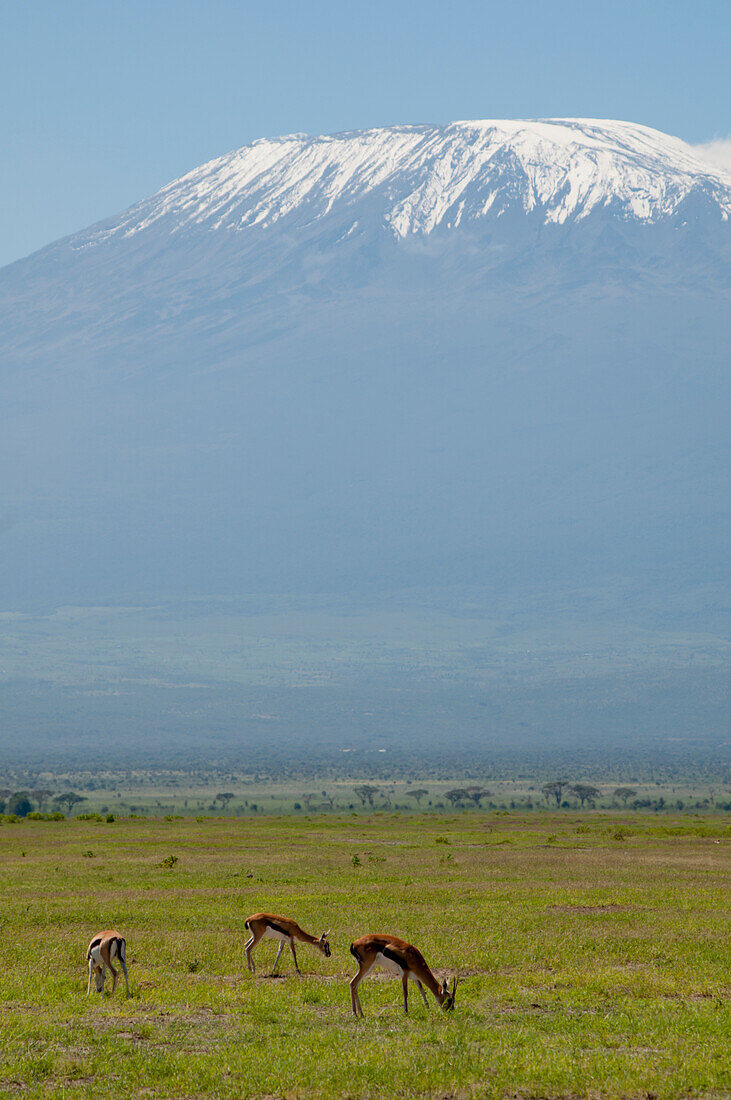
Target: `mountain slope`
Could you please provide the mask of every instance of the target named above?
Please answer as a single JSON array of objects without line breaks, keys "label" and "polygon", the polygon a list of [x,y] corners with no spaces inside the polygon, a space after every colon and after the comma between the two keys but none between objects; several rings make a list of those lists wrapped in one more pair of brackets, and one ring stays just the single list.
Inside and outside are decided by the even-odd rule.
[{"label": "mountain slope", "polygon": [[727,497],[729,178],[701,163],[679,140],[629,123],[553,120],[399,127],[320,138],[296,136],[258,143],[195,170],[124,213],[0,271],[0,342],[3,577],[0,592],[6,607],[30,600],[94,600],[141,592],[203,593],[478,582],[497,577],[638,576],[654,571],[678,578],[721,571],[728,523],[718,504]]}]

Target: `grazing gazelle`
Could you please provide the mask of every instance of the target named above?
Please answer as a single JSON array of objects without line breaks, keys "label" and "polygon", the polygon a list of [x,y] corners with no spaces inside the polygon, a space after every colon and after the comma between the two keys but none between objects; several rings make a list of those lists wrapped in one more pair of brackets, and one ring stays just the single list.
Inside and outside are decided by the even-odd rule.
[{"label": "grazing gazelle", "polygon": [[453,1010],[458,978],[454,978],[451,991],[449,991],[446,979],[440,985],[421,953],[416,947],[395,936],[380,934],[370,934],[359,938],[351,944],[350,951],[358,963],[359,970],[350,983],[352,1009],[356,1016],[363,1016],[358,991],[359,984],[375,966],[379,965],[402,979],[404,1003],[404,1011],[408,1014],[408,980],[415,982],[426,1005],[428,1005],[424,985],[430,990],[443,1009]]},{"label": "grazing gazelle", "polygon": [[332,955],[328,941],[329,932],[323,932],[319,938],[305,932],[294,920],[271,913],[257,913],[245,920],[245,925],[252,935],[245,945],[247,961],[250,971],[255,972],[252,952],[262,938],[272,938],[279,941],[279,948],[273,970],[276,973],[285,944],[288,943],[292,954],[296,972],[300,973],[294,946],[294,939],[313,945],[328,958]]},{"label": "grazing gazelle", "polygon": [[126,941],[116,930],[104,930],[96,935],[92,940],[87,951],[87,959],[89,966],[89,977],[87,991],[87,997],[91,989],[92,976],[94,976],[97,993],[103,993],[107,967],[111,972],[113,979],[112,993],[114,993],[118,978],[118,974],[113,965],[113,960],[118,959],[125,978],[128,997],[130,993],[126,960]]}]

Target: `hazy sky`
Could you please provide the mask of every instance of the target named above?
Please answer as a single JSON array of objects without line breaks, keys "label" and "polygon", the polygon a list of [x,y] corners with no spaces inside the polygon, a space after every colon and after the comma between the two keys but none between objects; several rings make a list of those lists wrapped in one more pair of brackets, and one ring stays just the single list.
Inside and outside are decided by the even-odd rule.
[{"label": "hazy sky", "polygon": [[698,142],[729,135],[731,6],[727,0],[612,0],[510,0],[506,2],[374,0],[362,4],[316,0],[257,4],[226,0],[4,0],[0,6],[0,138],[4,157],[0,177],[0,265],[121,209],[198,164],[258,137],[296,131],[326,132],[399,122],[444,122],[463,118],[578,116],[632,119]]}]

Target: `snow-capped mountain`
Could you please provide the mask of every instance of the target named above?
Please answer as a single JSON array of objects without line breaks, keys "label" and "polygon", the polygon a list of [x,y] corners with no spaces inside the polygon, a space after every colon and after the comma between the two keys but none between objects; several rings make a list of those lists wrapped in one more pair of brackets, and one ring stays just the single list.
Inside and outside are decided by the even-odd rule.
[{"label": "snow-capped mountain", "polygon": [[211,592],[471,582],[489,575],[659,570],[708,572],[720,567],[728,528],[718,505],[727,492],[727,439],[731,177],[703,162],[682,141],[630,123],[566,119],[394,127],[315,138],[299,135],[260,141],[200,167],[124,212],[0,271],[0,356],[2,600],[88,598],[135,591]]},{"label": "snow-capped mountain", "polygon": [[117,234],[126,236],[143,231],[162,219],[177,230],[194,225],[240,230],[269,228],[284,220],[291,226],[309,225],[339,215],[354,217],[348,233],[359,233],[364,205],[368,222],[375,218],[398,239],[500,217],[510,210],[536,215],[546,224],[580,220],[609,207],[618,217],[647,223],[678,216],[690,200],[700,199],[726,220],[731,212],[730,179],[699,160],[685,143],[643,126],[620,122],[561,119],[540,121],[466,121],[443,126],[400,126],[320,137],[295,134],[273,140],[263,139],[200,167],[129,210],[105,229],[81,236],[79,244],[95,244]]}]

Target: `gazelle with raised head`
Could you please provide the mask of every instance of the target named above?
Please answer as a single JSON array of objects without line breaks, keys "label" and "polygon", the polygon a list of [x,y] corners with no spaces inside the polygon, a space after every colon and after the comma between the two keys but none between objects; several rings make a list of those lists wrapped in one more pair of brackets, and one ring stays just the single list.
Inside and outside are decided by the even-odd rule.
[{"label": "gazelle with raised head", "polygon": [[458,979],[454,977],[451,992],[445,978],[440,985],[421,953],[416,947],[397,937],[383,934],[368,934],[351,943],[350,951],[358,963],[359,970],[350,983],[352,1011],[357,1016],[363,1016],[358,991],[359,983],[378,965],[402,979],[404,1010],[408,1014],[408,981],[413,981],[417,986],[426,1006],[428,1006],[425,988],[429,989],[444,1010],[453,1010]]},{"label": "gazelle with raised head", "polygon": [[119,975],[112,963],[117,959],[124,974],[128,998],[130,993],[126,960],[126,940],[116,930],[104,930],[92,938],[86,956],[89,967],[89,976],[87,990],[87,997],[91,990],[92,977],[94,978],[97,993],[103,993],[107,968],[111,971],[113,978],[112,994],[114,993]]},{"label": "gazelle with raised head", "polygon": [[310,944],[318,949],[329,959],[331,952],[328,939],[329,932],[323,932],[319,938],[307,933],[292,919],[269,913],[258,913],[251,916],[244,922],[251,935],[245,946],[247,961],[250,970],[255,973],[255,968],[252,955],[254,949],[262,939],[271,938],[279,941],[279,949],[272,973],[276,973],[284,947],[288,943],[293,957],[296,972],[300,974],[294,946],[295,940]]}]

